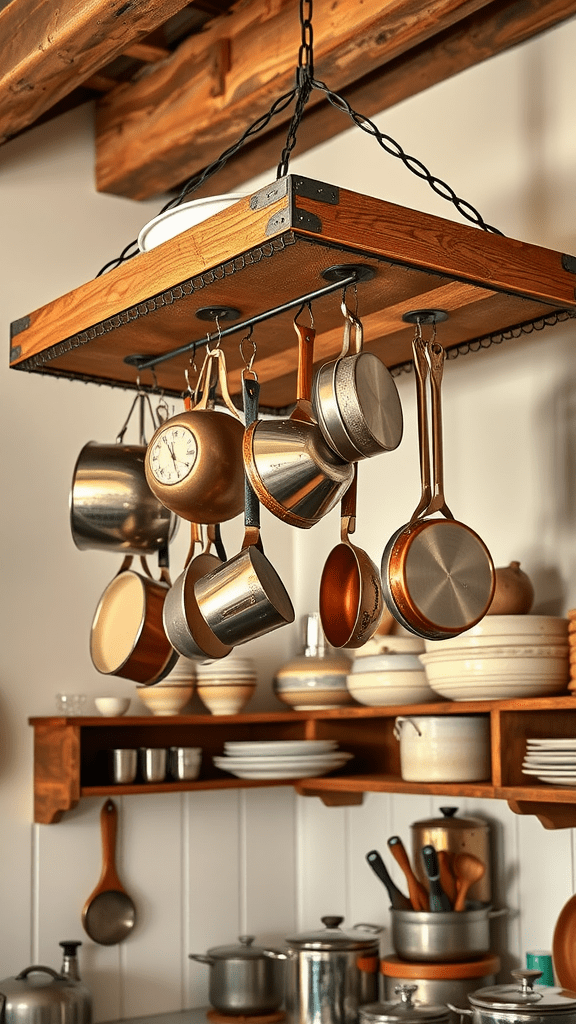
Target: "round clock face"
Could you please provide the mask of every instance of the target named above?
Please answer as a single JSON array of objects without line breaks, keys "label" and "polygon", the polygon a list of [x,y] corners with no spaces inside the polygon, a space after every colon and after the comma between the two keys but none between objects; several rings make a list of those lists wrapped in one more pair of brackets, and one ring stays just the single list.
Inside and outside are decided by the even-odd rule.
[{"label": "round clock face", "polygon": [[158,435],[149,453],[149,467],[155,479],[160,483],[166,485],[171,485],[179,483],[187,477],[195,462],[197,454],[197,445],[194,435],[185,425],[167,425],[165,429]]}]

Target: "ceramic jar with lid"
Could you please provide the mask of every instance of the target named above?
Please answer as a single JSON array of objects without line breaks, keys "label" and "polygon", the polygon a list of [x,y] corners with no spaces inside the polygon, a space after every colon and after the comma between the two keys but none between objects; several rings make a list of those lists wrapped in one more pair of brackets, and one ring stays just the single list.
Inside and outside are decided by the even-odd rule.
[{"label": "ceramic jar with lid", "polygon": [[401,998],[397,1001],[389,1001],[365,1005],[360,1007],[358,1015],[358,1024],[449,1024],[449,1012],[446,1005],[423,1005],[419,999],[417,1005],[412,1001],[419,988],[416,984],[407,983],[396,985],[394,991]]},{"label": "ceramic jar with lid", "polygon": [[410,826],[412,835],[412,849],[414,870],[420,881],[427,885],[427,877],[421,854],[422,846],[431,845],[438,851],[445,851],[449,854],[470,853],[477,857],[485,866],[485,873],[481,879],[473,883],[468,892],[468,899],[487,903],[491,903],[491,860],[490,827],[486,820],[476,817],[457,817],[458,807],[439,807],[440,812],[439,816],[417,821]]},{"label": "ceramic jar with lid", "polygon": [[288,662],[277,671],[273,683],[274,693],[278,699],[295,710],[312,710],[337,708],[351,703],[353,699],[347,688],[347,676],[351,667],[351,659],[339,651],[335,651],[326,644],[321,625],[319,613],[309,613],[303,619],[304,645],[303,653]]}]

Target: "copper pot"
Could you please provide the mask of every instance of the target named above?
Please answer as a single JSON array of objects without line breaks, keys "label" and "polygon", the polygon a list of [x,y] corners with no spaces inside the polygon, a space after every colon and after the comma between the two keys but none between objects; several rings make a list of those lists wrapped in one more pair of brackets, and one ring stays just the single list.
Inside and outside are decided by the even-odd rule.
[{"label": "copper pot", "polygon": [[450,858],[459,853],[472,853],[485,865],[485,875],[468,890],[468,898],[486,903],[491,902],[490,853],[490,828],[488,822],[478,817],[456,818],[458,807],[440,807],[441,816],[417,821],[411,825],[413,862],[415,874],[427,886],[427,877],[421,854],[422,846],[431,845],[438,851],[446,851]]}]

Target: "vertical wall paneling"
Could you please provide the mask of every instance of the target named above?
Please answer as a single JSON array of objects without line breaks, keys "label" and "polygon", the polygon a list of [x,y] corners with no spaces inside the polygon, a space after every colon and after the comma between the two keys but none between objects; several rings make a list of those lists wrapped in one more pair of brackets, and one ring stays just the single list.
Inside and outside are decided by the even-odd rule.
[{"label": "vertical wall paneling", "polygon": [[317,797],[299,797],[299,824],[301,831],[301,874],[298,879],[300,916],[299,929],[314,930],[321,927],[321,917],[329,915],[345,916],[346,904],[346,811],[342,808],[326,807]]},{"label": "vertical wall paneling", "polygon": [[[535,818],[527,816],[519,818],[519,847],[522,852],[519,875],[519,899],[522,910],[520,920],[520,957],[522,966],[526,965],[525,954],[528,949],[551,949],[554,927],[571,886],[570,832],[566,830],[543,830]],[[538,850],[538,857],[525,856],[523,851]]]},{"label": "vertical wall paneling", "polygon": [[294,841],[296,795],[291,787],[269,788],[242,791],[245,872],[242,881],[244,918],[241,930],[256,936],[256,943],[262,945],[268,943],[277,945],[296,929],[295,885],[296,880],[295,845]]}]

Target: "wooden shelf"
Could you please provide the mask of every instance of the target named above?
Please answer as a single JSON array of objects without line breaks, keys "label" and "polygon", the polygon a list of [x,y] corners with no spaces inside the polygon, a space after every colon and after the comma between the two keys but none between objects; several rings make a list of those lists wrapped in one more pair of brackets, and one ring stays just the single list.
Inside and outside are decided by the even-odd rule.
[{"label": "wooden shelf", "polygon": [[[124,360],[135,355],[151,358],[206,338],[206,322],[195,316],[201,307],[227,306],[238,310],[240,323],[326,286],[329,267],[361,263],[373,276],[358,283],[358,298],[366,345],[391,368],[410,361],[413,327],[402,320],[403,314],[418,309],[441,309],[449,314],[438,335],[447,349],[558,314],[575,314],[576,258],[305,178],[288,175],[150,251],[138,256],[12,323],[11,367],[135,388],[137,369]],[[262,407],[279,409],[295,401],[297,353],[292,307],[255,328]],[[337,291],[314,301],[316,365],[338,354],[342,345],[341,293]],[[180,396],[185,386],[184,370],[189,364],[189,350],[156,366],[157,384],[169,394]],[[236,334],[232,344],[222,343],[227,356],[231,393],[240,395],[242,359]],[[142,386],[152,385],[152,374],[142,372]]]},{"label": "wooden shelf", "polygon": [[[352,706],[335,710],[308,712],[266,712],[216,717],[205,715],[162,717],[58,717],[30,718],[34,731],[35,822],[47,824],[57,822],[64,812],[74,807],[82,797],[291,785],[303,796],[317,796],[330,806],[361,803],[364,792],[412,793],[504,799],[517,814],[535,814],[546,828],[576,827],[576,788],[530,785],[521,769],[527,738],[576,736],[576,699],[570,696],[505,701],[441,702],[431,704],[373,708]],[[395,716],[412,714],[439,715],[489,714],[491,734],[491,779],[472,783],[414,783],[401,780],[399,746],[393,734]],[[214,767],[212,757],[222,753],[227,740],[317,739],[337,739],[343,749],[353,752],[354,758],[339,774],[307,779],[250,781],[237,779]],[[169,746],[176,745],[200,746],[204,750],[200,778],[191,783],[173,782],[116,786],[109,781],[108,751],[114,747]]]}]

